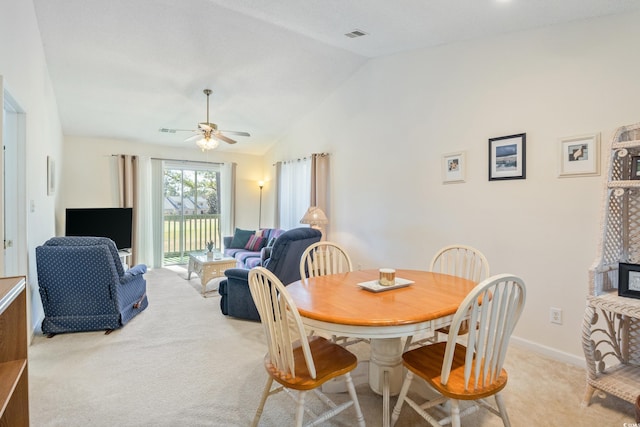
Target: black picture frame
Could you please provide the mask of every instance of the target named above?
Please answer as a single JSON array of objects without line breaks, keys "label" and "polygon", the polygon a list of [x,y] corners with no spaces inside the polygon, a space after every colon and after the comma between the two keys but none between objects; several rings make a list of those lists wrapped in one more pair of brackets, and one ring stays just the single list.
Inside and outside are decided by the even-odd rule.
[{"label": "black picture frame", "polygon": [[526,133],[522,133],[512,135],[490,138],[488,146],[489,150],[489,163],[488,167],[489,181],[520,179],[526,179]]},{"label": "black picture frame", "polygon": [[632,156],[631,159],[631,174],[630,179],[633,180],[640,180],[640,156]]},{"label": "black picture frame", "polygon": [[640,265],[627,263],[619,263],[618,293],[619,296],[640,299]]}]

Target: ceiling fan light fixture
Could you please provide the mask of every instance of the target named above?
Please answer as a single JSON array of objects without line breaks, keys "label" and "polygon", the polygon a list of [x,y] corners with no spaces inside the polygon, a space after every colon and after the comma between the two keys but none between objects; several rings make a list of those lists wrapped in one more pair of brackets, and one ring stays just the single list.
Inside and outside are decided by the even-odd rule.
[{"label": "ceiling fan light fixture", "polygon": [[209,137],[211,136],[206,136],[196,142],[196,144],[203,152],[205,151],[212,150],[218,147],[219,143],[219,141],[214,138]]},{"label": "ceiling fan light fixture", "polygon": [[250,137],[249,132],[229,131],[231,130],[221,131],[218,129],[218,125],[209,121],[209,98],[212,92],[209,88],[203,91],[207,98],[206,108],[206,121],[200,122],[195,130],[178,129],[160,128],[159,131],[166,133],[175,133],[178,131],[185,131],[192,132],[192,136],[188,137],[183,141],[192,143],[195,140],[197,147],[204,151],[216,149],[219,145],[221,141],[230,144],[234,144],[238,142],[224,135],[224,133],[229,133],[235,135]]}]

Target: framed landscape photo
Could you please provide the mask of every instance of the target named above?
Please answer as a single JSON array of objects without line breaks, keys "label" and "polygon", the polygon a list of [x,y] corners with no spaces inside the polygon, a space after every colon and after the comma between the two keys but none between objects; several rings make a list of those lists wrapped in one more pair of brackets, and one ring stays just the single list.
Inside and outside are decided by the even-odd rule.
[{"label": "framed landscape photo", "polygon": [[618,295],[623,297],[640,298],[640,265],[636,264],[623,263],[619,263]]},{"label": "framed landscape photo", "polygon": [[599,133],[562,138],[560,140],[560,164],[559,177],[585,176],[592,175],[599,175],[599,168],[600,138]]},{"label": "framed landscape photo", "polygon": [[526,179],[526,133],[512,135],[499,137],[489,139],[489,180]]},{"label": "framed landscape photo", "polygon": [[465,170],[466,166],[465,157],[465,153],[463,150],[462,152],[450,153],[443,155],[442,160],[442,169],[443,183],[457,183],[465,181]]}]

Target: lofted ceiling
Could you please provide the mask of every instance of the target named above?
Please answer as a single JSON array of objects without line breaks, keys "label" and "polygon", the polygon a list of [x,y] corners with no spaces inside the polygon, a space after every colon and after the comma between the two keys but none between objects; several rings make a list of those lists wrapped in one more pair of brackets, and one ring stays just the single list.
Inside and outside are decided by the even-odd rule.
[{"label": "lofted ceiling", "polygon": [[[211,88],[210,118],[220,129],[250,132],[251,137],[233,137],[239,142],[234,145],[221,144],[219,150],[256,154],[262,154],[287,131],[288,126],[313,109],[369,59],[415,49],[640,9],[640,0],[257,0],[33,0],[42,38],[43,45],[65,135],[116,139],[186,147],[196,150],[195,144],[182,142],[191,134],[158,132],[161,128],[194,129],[206,119],[206,99],[202,89]],[[365,36],[353,38],[344,35],[355,30],[366,32]]]}]

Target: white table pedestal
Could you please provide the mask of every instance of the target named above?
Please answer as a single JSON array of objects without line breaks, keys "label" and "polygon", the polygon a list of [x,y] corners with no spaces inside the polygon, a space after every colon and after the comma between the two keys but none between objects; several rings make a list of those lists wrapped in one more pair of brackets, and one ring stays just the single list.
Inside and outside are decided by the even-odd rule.
[{"label": "white table pedestal", "polygon": [[[386,338],[384,339],[371,339],[371,352],[369,364],[369,383],[372,390],[377,394],[384,395],[386,386],[390,395],[398,395],[403,382],[402,367],[402,342],[401,338]],[[385,377],[389,380],[385,382]]]},{"label": "white table pedestal", "polygon": [[369,383],[371,388],[374,392],[383,396],[383,426],[388,426],[390,418],[390,396],[399,394],[403,380],[402,352],[403,347],[401,338],[385,338],[383,339],[371,339],[371,354],[369,364]]}]

